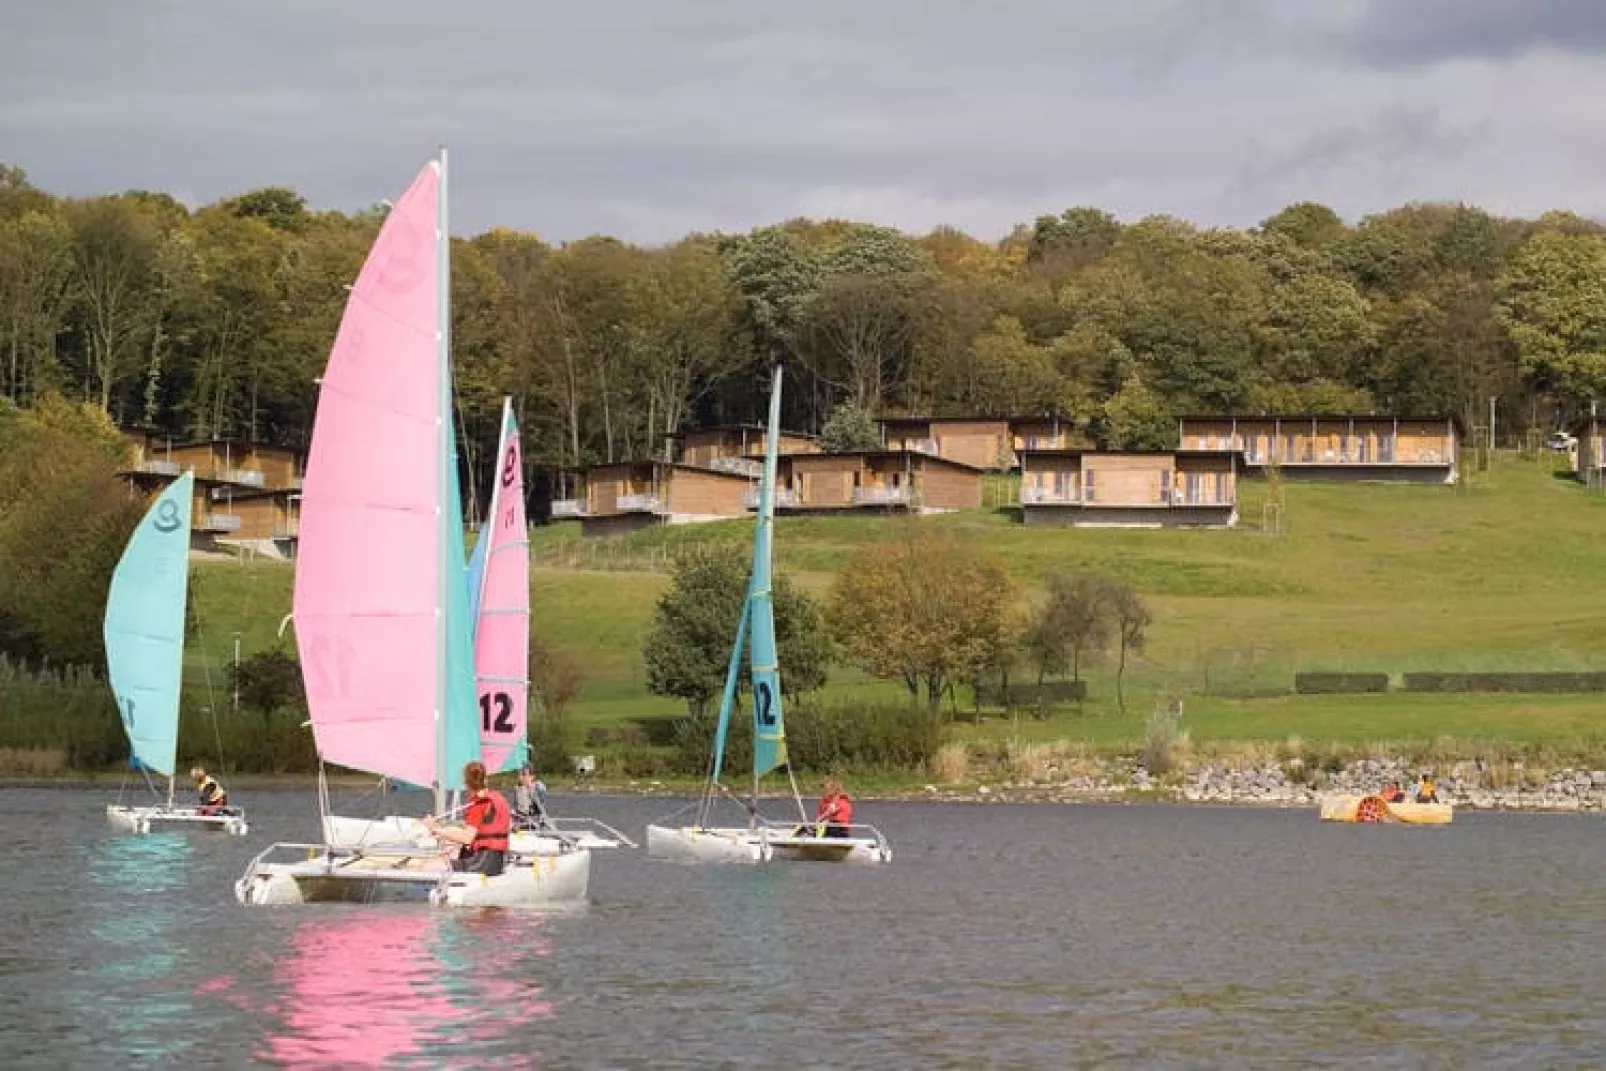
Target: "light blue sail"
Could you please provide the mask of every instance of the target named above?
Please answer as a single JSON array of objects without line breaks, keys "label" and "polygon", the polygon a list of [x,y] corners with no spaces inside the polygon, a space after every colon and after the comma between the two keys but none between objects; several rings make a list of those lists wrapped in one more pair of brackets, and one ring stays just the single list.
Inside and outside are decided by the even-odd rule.
[{"label": "light blue sail", "polygon": [[[440,763],[443,788],[456,791],[464,788],[462,773],[465,763],[481,759],[479,716],[476,695],[473,640],[475,618],[470,610],[469,588],[464,583],[448,583],[445,613],[446,677],[446,726]],[[465,559],[463,512],[454,423],[449,410],[447,415],[448,471],[448,493],[446,497],[446,533],[442,542],[443,566],[448,577],[464,577],[468,568]]]},{"label": "light blue sail", "polygon": [[754,777],[760,777],[787,762],[772,592],[772,536],[782,379],[781,367],[777,366],[773,376],[763,473],[761,478],[753,562],[748,599],[750,671],[753,695]]},{"label": "light blue sail", "polygon": [[171,778],[174,772],[179,714],[192,516],[193,473],[184,473],[157,496],[138,525],[114,571],[107,602],[103,628],[109,679],[133,756],[141,765]]}]

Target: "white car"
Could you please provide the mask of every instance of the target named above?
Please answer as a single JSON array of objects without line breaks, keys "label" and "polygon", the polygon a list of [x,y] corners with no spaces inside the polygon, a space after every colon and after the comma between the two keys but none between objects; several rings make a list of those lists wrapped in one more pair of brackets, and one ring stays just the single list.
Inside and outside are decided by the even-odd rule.
[{"label": "white car", "polygon": [[1547,442],[1547,447],[1554,451],[1564,451],[1572,449],[1577,443],[1576,437],[1566,432],[1557,431],[1553,434]]}]

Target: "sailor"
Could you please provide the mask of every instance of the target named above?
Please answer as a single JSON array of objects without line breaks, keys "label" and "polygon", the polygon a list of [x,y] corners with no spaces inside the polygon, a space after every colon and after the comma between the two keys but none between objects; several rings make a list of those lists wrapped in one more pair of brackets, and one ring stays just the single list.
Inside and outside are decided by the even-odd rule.
[{"label": "sailor", "polygon": [[853,813],[852,801],[843,790],[840,780],[831,777],[824,782],[815,820],[824,827],[822,835],[829,837],[849,837]]},{"label": "sailor", "polygon": [[1424,772],[1421,777],[1416,790],[1415,803],[1438,803],[1439,801],[1434,780],[1430,773]]},{"label": "sailor", "polygon": [[198,812],[203,815],[216,815],[222,813],[227,806],[227,794],[219,782],[200,767],[194,767],[190,772],[195,783],[199,799]]},{"label": "sailor", "polygon": [[513,814],[519,828],[545,828],[548,823],[545,807],[547,787],[543,781],[535,777],[532,767],[525,765],[520,769],[518,785],[515,790]]},{"label": "sailor", "polygon": [[1398,782],[1394,782],[1384,788],[1379,794],[1384,801],[1388,803],[1397,803],[1404,802],[1406,798],[1405,792]]},{"label": "sailor", "polygon": [[466,826],[441,826],[435,816],[425,816],[424,823],[429,832],[443,842],[457,843],[462,846],[457,857],[450,862],[451,870],[497,876],[504,870],[511,825],[511,809],[502,793],[487,787],[484,763],[473,761],[464,766],[463,779],[470,798],[463,815]]}]

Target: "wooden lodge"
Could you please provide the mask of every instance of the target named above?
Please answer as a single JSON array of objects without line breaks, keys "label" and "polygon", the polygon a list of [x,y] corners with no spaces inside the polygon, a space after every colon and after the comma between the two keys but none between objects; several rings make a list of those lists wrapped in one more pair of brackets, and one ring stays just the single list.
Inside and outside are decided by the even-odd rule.
[{"label": "wooden lodge", "polygon": [[1599,417],[1592,416],[1575,424],[1571,430],[1576,441],[1570,449],[1573,473],[1579,481],[1592,488],[1599,489],[1606,485],[1606,436],[1606,428]]},{"label": "wooden lodge", "polygon": [[745,496],[752,482],[748,475],[665,461],[638,461],[596,465],[577,472],[579,489],[575,496],[552,501],[553,519],[578,518],[583,536],[618,535],[654,525],[708,522],[746,515]]},{"label": "wooden lodge", "polygon": [[263,444],[214,439],[179,444],[125,429],[128,452],[122,474],[132,490],[153,495],[187,471],[193,473],[192,520],[195,542],[199,545],[247,545],[269,553],[293,556],[304,462],[296,450]]},{"label": "wooden lodge", "polygon": [[1016,465],[1010,420],[1003,418],[958,417],[884,417],[878,420],[884,450],[893,452],[906,451],[937,457],[979,470],[1008,470]]},{"label": "wooden lodge", "polygon": [[[778,513],[833,513],[861,510],[891,512],[932,513],[981,508],[981,467],[903,448],[898,450],[788,455],[778,458],[775,506]],[[749,507],[756,507],[758,491],[755,485],[745,496]]]},{"label": "wooden lodge", "polygon": [[[704,468],[735,472],[757,478],[760,474],[766,443],[766,427],[755,424],[731,424],[713,426],[683,433],[676,437],[679,442],[678,460],[683,464]],[[782,455],[820,452],[817,436],[783,430],[778,433],[778,452]]]},{"label": "wooden lodge", "polygon": [[1106,452],[1090,450],[1068,449],[1031,451],[1022,455],[1021,510],[1024,525],[1173,527],[1234,527],[1237,522],[1236,493],[1237,455],[1219,451]]},{"label": "wooden lodge", "polygon": [[1178,418],[1178,441],[1182,450],[1242,454],[1244,471],[1262,475],[1267,467],[1275,465],[1286,478],[1455,483],[1459,475],[1458,459],[1463,430],[1459,420],[1452,416],[1431,417],[1270,415],[1266,416],[1184,416]]}]

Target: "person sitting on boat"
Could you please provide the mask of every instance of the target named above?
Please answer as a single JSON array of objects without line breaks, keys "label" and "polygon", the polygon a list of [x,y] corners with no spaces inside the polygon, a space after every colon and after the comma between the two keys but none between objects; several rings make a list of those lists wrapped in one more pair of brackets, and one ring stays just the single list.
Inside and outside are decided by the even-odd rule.
[{"label": "person sitting on boat", "polygon": [[452,870],[497,876],[504,870],[511,825],[511,809],[502,793],[487,787],[485,766],[481,762],[471,761],[464,766],[463,779],[470,798],[463,815],[466,826],[453,825],[442,826],[434,815],[426,816],[423,824],[438,840],[461,845],[458,856],[449,863]]},{"label": "person sitting on boat", "polygon": [[853,814],[852,801],[844,791],[841,783],[838,779],[832,778],[824,782],[815,821],[824,827],[822,835],[829,837],[849,837]]},{"label": "person sitting on boat", "polygon": [[545,828],[548,824],[548,817],[545,808],[547,787],[543,781],[537,778],[529,764],[520,769],[519,783],[515,790],[513,816],[519,828]]},{"label": "person sitting on boat", "polygon": [[1415,802],[1422,804],[1439,802],[1434,780],[1430,774],[1424,772],[1420,779],[1416,791]]},{"label": "person sitting on boat", "polygon": [[197,810],[200,815],[215,815],[223,813],[227,806],[227,794],[219,782],[200,767],[194,767],[190,772],[197,789],[199,800]]},{"label": "person sitting on boat", "polygon": [[1393,782],[1380,791],[1379,796],[1387,803],[1397,803],[1404,802],[1407,794],[1398,782]]}]

